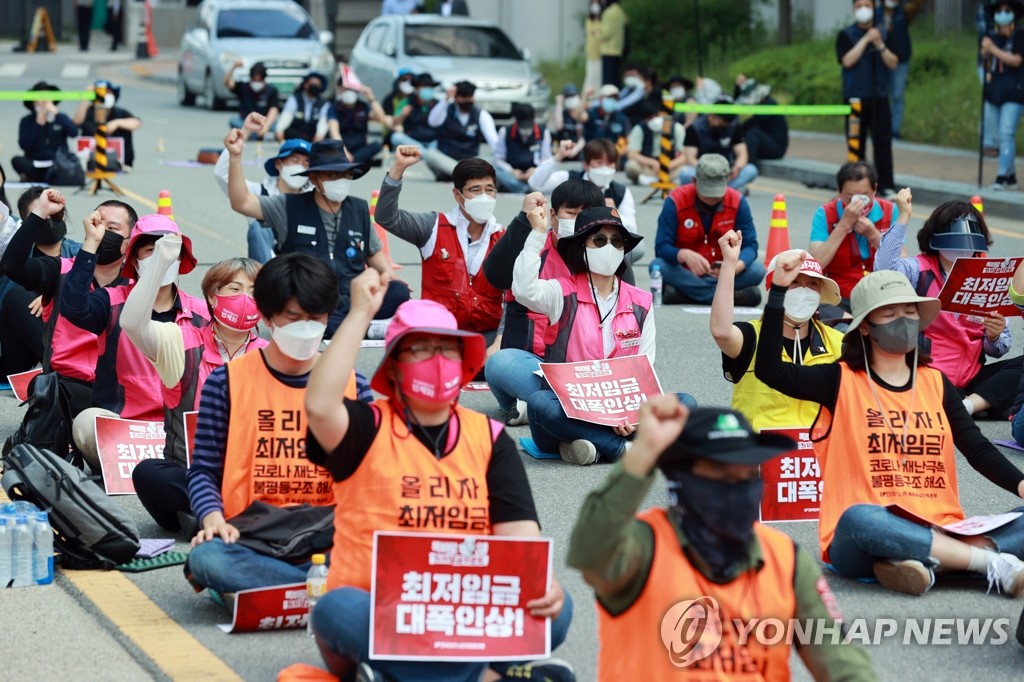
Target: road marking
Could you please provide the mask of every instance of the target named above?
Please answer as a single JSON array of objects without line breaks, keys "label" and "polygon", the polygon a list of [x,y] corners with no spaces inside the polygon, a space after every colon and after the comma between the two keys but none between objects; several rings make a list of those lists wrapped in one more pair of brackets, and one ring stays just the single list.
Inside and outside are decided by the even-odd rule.
[{"label": "road marking", "polygon": [[0,64],[0,77],[19,78],[24,74],[27,69],[28,65],[27,63],[9,63],[5,64]]},{"label": "road marking", "polygon": [[62,68],[61,77],[66,79],[79,78],[84,78],[89,74],[90,66],[86,64],[67,64]]},{"label": "road marking", "polygon": [[171,680],[238,681],[242,678],[161,609],[134,584],[118,571],[68,571],[61,574],[74,586],[127,638],[137,645]]},{"label": "road marking", "polygon": [[[220,234],[204,226],[190,220],[186,220],[176,216],[174,221],[180,226],[186,226],[191,230],[197,231],[224,244],[232,244],[235,243]],[[156,212],[158,208],[157,203],[143,196],[121,186],[123,193],[134,201],[144,205]]]}]

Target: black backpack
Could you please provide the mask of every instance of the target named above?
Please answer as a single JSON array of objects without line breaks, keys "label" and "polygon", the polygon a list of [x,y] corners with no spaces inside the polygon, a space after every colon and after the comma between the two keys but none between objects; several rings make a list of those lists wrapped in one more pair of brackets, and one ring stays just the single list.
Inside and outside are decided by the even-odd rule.
[{"label": "black backpack", "polygon": [[80,458],[71,454],[72,437],[71,432],[70,397],[68,389],[60,382],[59,374],[54,373],[36,375],[29,387],[29,398],[21,405],[29,405],[19,429],[7,439],[3,447],[3,453],[5,457],[15,446],[26,443],[57,454],[66,460],[73,461],[78,467],[82,465]]},{"label": "black backpack", "polygon": [[81,163],[76,155],[66,148],[57,148],[52,165],[46,174],[46,182],[51,185],[81,187],[85,184],[85,172]]}]

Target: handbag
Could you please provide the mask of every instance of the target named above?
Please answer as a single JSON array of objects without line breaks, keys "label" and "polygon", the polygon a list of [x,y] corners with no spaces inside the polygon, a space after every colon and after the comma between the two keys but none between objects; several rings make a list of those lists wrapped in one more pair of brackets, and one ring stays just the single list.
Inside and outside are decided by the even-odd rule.
[{"label": "handbag", "polygon": [[291,563],[305,563],[314,553],[328,553],[333,544],[334,506],[316,506],[307,504],[279,507],[257,500],[239,514],[227,521],[241,533],[237,543],[264,555]]}]

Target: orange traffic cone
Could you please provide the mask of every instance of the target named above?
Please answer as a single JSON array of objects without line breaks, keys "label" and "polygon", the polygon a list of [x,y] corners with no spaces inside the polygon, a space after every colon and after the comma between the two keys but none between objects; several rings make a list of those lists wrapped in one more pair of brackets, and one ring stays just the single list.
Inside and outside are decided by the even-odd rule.
[{"label": "orange traffic cone", "polygon": [[379,195],[379,190],[373,190],[371,196],[369,204],[369,214],[375,230],[382,243],[384,253],[389,262],[390,266],[395,270],[402,269],[402,266],[396,263],[391,259],[388,240],[388,233],[376,222],[374,218]]},{"label": "orange traffic cone", "polygon": [[980,195],[973,195],[970,199],[971,204],[979,213],[984,214],[984,208],[982,199]]},{"label": "orange traffic cone", "polygon": [[158,214],[167,216],[172,220],[174,219],[171,202],[170,194],[168,190],[161,190],[158,195],[157,210]]},{"label": "orange traffic cone", "polygon": [[764,264],[766,268],[771,260],[779,253],[790,249],[785,195],[777,194],[774,198]]}]

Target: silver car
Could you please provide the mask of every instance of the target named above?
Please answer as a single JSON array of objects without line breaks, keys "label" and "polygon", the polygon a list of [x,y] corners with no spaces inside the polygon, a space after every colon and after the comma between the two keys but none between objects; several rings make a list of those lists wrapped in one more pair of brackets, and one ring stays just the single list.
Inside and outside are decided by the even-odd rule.
[{"label": "silver car", "polygon": [[311,19],[302,7],[291,0],[205,0],[199,6],[182,39],[177,84],[178,102],[186,106],[193,105],[198,95],[209,109],[223,109],[233,96],[224,84],[226,74],[239,59],[243,65],[234,69],[234,78],[239,81],[247,80],[250,67],[257,62],[262,62],[267,70],[269,82],[275,86],[283,97],[290,93],[308,72],[315,71],[325,74],[332,92],[335,79],[336,63],[330,48],[333,38],[328,31],[318,32]]},{"label": "silver car", "polygon": [[443,17],[436,15],[387,15],[376,18],[366,26],[352,51],[350,64],[360,79],[371,87],[379,99],[390,93],[399,69],[407,68],[416,73],[428,72],[446,87],[464,79],[477,85],[474,101],[500,121],[510,119],[512,104],[518,102],[533,104],[539,120],[547,110],[550,91],[542,76],[532,69],[527,51],[519,49],[500,28],[492,22],[464,17]]}]

